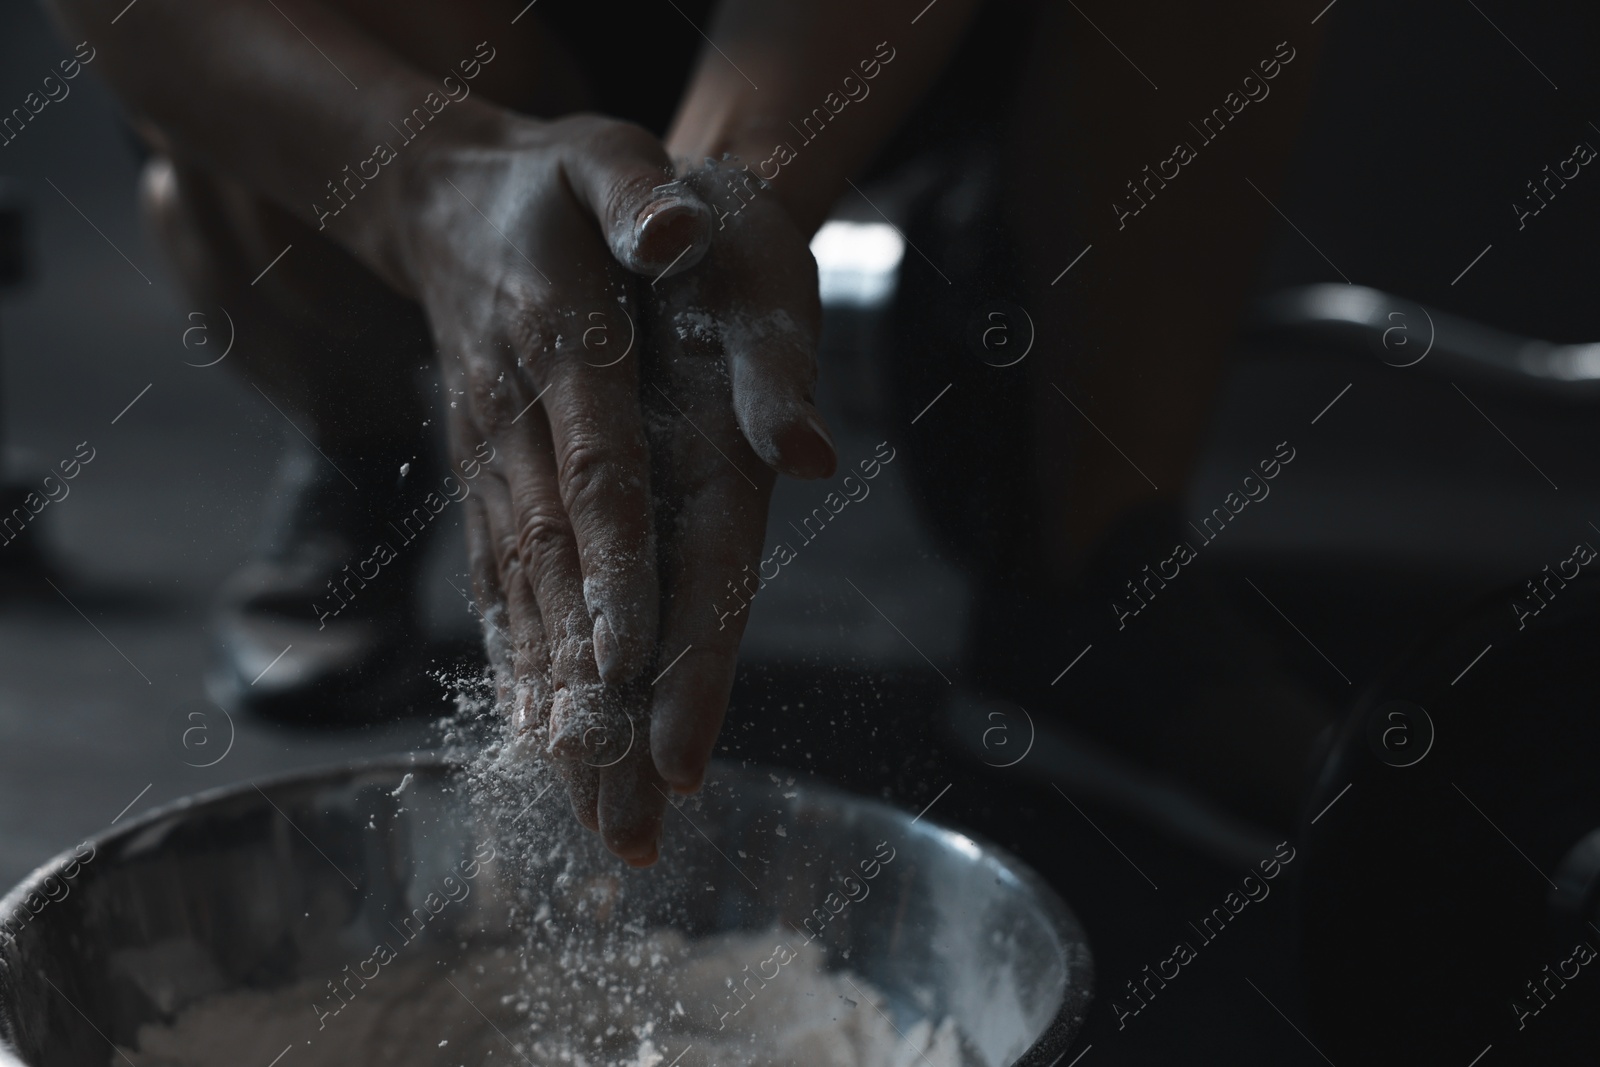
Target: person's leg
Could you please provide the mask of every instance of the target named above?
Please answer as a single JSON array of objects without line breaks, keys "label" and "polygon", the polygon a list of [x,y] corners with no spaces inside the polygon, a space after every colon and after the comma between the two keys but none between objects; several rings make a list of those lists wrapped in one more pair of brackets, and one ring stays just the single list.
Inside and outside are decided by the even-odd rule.
[{"label": "person's leg", "polygon": [[[1072,461],[1041,464],[1037,470],[1046,553],[1040,564],[1054,583],[1069,583],[1120,514],[1154,500],[1180,501],[1199,452],[1244,298],[1253,282],[1282,176],[1306,107],[1321,38],[1317,28],[1264,0],[1232,0],[1219,4],[1105,8],[1093,27],[1069,5],[1047,5],[1009,140],[1008,196],[1023,274],[1031,283],[1040,346],[1030,366],[1038,451]],[[1191,148],[1193,159],[1179,165],[1178,144]],[[1060,272],[1091,244],[1070,272]],[[1057,387],[1089,417],[1074,410]]]},{"label": "person's leg", "polygon": [[[972,126],[980,147],[996,124],[1006,126],[997,166],[977,165],[978,149],[958,155],[960,176],[911,228],[915,244],[939,269],[907,255],[899,301],[902,401],[908,419],[955,378],[954,396],[907,433],[926,505],[940,533],[973,575],[976,595],[964,670],[966,685],[1009,698],[1204,790],[1261,821],[1291,823],[1307,759],[1327,714],[1276,661],[1275,646],[1229,609],[1206,565],[1190,566],[1123,630],[1111,604],[1192,534],[1181,513],[1242,304],[1251,284],[1277,190],[1306,103],[1317,46],[1314,29],[1258,0],[1093,12],[1097,28],[1071,5],[1041,5],[1033,34],[1010,33],[1010,43],[1032,42],[1006,117]],[[974,348],[973,318],[1000,295],[1022,304],[1032,321],[1034,347],[1020,364],[1004,366],[1019,350]],[[1217,107],[1230,115],[1213,140],[1193,129]],[[1011,313],[1007,341],[1020,345],[1027,323]],[[1174,177],[1171,162],[1177,141],[1193,150]],[[1061,671],[1091,644],[1094,650],[1066,676]]]},{"label": "person's leg", "polygon": [[[430,490],[440,490],[432,399],[417,391],[431,360],[432,345],[424,315],[324,235],[166,142],[160,130],[142,129],[154,152],[141,181],[141,204],[192,300],[210,316],[225,308],[237,337],[224,368],[245,376],[294,427],[283,426],[289,449],[271,500],[268,524],[250,562],[224,586],[216,633],[218,652],[207,686],[215,699],[265,713],[311,721],[389,713],[409,693],[386,682],[419,673],[393,670],[396,657],[415,654],[415,581],[430,523],[407,521]],[[530,15],[508,34],[510,16],[497,0],[439,8],[393,10],[362,0],[344,0],[345,13],[424,69],[447,73],[482,40],[493,35],[498,62],[483,68],[472,88],[519,110],[559,115],[585,106],[590,99],[568,63]]]},{"label": "person's leg", "polygon": [[[1035,608],[1018,612],[1034,632],[1021,635],[1008,682],[1060,709],[1066,720],[1271,822],[1292,821],[1309,753],[1327,720],[1319,707],[1275,662],[1272,645],[1226,607],[1203,560],[1163,587],[1139,616],[1119,624],[1112,600],[1136,602],[1128,590],[1184,542],[1200,546],[1182,513],[1187,485],[1199,457],[1241,308],[1252,284],[1282,177],[1313,85],[1318,29],[1262,0],[1232,0],[1222,4],[1098,8],[1094,27],[1071,5],[1045,5],[1010,132],[1005,203],[1038,343],[1026,366],[1032,430],[1035,555],[1017,559],[1011,597],[1029,596]],[[1096,648],[1066,680],[1049,684],[1073,656],[1092,643]],[[1013,611],[1003,597],[991,614],[1007,618]],[[1262,441],[1264,457],[1278,442]]]},{"label": "person's leg", "polygon": [[425,409],[413,386],[413,375],[431,347],[419,308],[400,297],[330,241],[272,205],[200,167],[157,154],[146,165],[141,182],[141,207],[189,296],[210,315],[224,307],[236,326],[237,345],[223,366],[247,379],[287,412],[319,443],[350,443],[416,435]]},{"label": "person's leg", "polygon": [[[304,418],[317,439],[360,441],[413,433],[425,416],[411,386],[419,355],[432,349],[420,308],[401,298],[329,238],[281,208],[169,145],[159,130],[142,129],[155,151],[142,181],[142,204],[189,293],[208,307],[225,306],[242,324],[247,343],[227,362],[276,401]],[[474,91],[518,110],[555,116],[583,108],[592,100],[579,74],[531,13],[508,35],[509,17],[517,12],[501,0],[396,7],[371,0],[329,0],[333,6],[422,69],[445,76],[487,36],[494,38],[497,56],[470,84]],[[329,179],[339,178],[343,161],[330,161]]]}]

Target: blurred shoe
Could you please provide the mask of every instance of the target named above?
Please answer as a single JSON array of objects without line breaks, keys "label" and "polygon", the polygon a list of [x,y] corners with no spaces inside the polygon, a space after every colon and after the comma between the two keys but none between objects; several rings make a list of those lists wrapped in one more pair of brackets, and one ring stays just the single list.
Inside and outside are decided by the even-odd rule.
[{"label": "blurred shoe", "polygon": [[417,580],[436,515],[421,503],[440,483],[429,446],[330,448],[326,457],[302,442],[293,443],[281,462],[266,524],[253,557],[223,584],[216,613],[213,662],[205,681],[209,696],[221,706],[282,721],[311,725],[347,725],[393,719],[425,698],[437,702],[437,688],[424,669],[426,649],[419,622]]},{"label": "blurred shoe", "polygon": [[56,596],[46,580],[60,577],[45,548],[36,512],[27,505],[30,498],[38,500],[37,485],[0,483],[0,597]]}]

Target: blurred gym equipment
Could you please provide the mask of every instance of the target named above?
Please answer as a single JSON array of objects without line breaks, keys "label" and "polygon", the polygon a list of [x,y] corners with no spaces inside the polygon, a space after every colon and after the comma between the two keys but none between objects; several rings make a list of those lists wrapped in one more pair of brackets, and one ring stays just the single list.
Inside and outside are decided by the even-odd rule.
[{"label": "blurred gym equipment", "polygon": [[1462,623],[1423,641],[1357,702],[1345,722],[1306,809],[1300,936],[1307,997],[1323,1046],[1337,1062],[1467,1063],[1491,1044],[1518,1063],[1591,1062],[1600,1028],[1600,980],[1587,965],[1599,947],[1600,803],[1592,773],[1600,752],[1600,582],[1557,580],[1549,606],[1520,629],[1510,603],[1525,590],[1489,597]]},{"label": "blurred gym equipment", "polygon": [[[1600,583],[1580,570],[1595,552],[1585,544],[1517,587],[1486,595],[1452,625],[1418,640],[1357,700],[1336,736],[1304,813],[1299,938],[1307,998],[1320,1047],[1337,1062],[1395,1063],[1592,1063],[1600,1026],[1600,978],[1589,974],[1600,940],[1600,795],[1592,777],[1600,751]],[[1600,400],[1600,344],[1559,344],[1516,336],[1371,289],[1321,284],[1281,293],[1262,305],[1259,333],[1338,358],[1370,358],[1451,380],[1474,380],[1534,404],[1583,405]]]}]

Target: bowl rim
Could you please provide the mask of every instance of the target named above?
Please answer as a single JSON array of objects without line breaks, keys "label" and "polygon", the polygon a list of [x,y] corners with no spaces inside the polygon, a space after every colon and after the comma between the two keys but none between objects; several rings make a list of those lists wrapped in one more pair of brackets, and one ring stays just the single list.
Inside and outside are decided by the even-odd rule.
[{"label": "bowl rim", "polygon": [[[1092,1003],[1095,974],[1092,950],[1087,934],[1075,912],[1043,876],[1007,849],[980,834],[965,832],[928,818],[925,831],[943,839],[960,838],[978,847],[981,853],[1006,869],[1035,898],[1067,958],[1068,972],[1062,999],[1050,1021],[1024,1052],[1005,1067],[1054,1067],[1070,1049]],[[119,826],[103,829],[84,838],[98,852],[183,813],[247,795],[252,790],[266,792],[374,772],[423,772],[444,774],[461,766],[460,761],[441,751],[411,751],[319,764],[214,786],[164,803]],[[9,919],[44,882],[76,859],[75,851],[68,848],[46,860],[0,897],[0,924]],[[872,808],[911,828],[924,821],[887,801],[848,790],[825,780],[796,782],[802,796],[831,797]],[[714,760],[706,779],[708,785],[730,777],[755,779],[767,772],[797,773],[796,769],[767,764]],[[10,1031],[6,987],[18,979],[0,962],[0,1067],[28,1067],[7,1043]]]}]

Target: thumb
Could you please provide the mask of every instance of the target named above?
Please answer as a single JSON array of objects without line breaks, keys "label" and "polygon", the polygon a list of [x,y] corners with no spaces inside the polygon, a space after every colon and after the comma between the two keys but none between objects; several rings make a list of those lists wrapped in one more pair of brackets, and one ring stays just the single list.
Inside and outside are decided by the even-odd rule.
[{"label": "thumb", "polygon": [[652,277],[681,273],[698,263],[710,248],[712,212],[687,184],[674,179],[671,163],[659,140],[639,126],[608,120],[592,120],[594,128],[575,140],[563,163],[569,184],[581,202],[593,213],[615,258],[629,270]]}]

